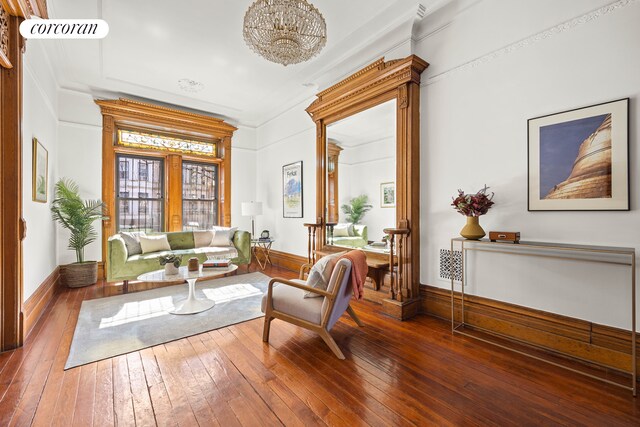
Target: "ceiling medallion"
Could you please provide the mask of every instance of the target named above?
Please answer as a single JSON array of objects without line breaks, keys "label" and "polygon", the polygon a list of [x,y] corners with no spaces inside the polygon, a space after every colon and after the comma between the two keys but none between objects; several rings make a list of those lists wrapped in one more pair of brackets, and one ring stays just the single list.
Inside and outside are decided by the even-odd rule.
[{"label": "ceiling medallion", "polygon": [[305,0],[257,0],[248,9],[244,18],[243,34],[246,44],[254,51],[269,61],[285,65],[296,64],[309,60],[320,52],[326,44],[326,23],[321,13],[312,5]]},{"label": "ceiling medallion", "polygon": [[202,91],[204,89],[204,85],[201,83],[190,79],[184,78],[177,81],[180,89],[186,92],[189,92],[194,93]]}]

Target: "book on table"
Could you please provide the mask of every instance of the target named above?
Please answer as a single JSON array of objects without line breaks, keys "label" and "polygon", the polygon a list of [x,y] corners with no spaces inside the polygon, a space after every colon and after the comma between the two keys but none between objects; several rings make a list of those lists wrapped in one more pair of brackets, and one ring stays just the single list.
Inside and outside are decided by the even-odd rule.
[{"label": "book on table", "polygon": [[202,265],[204,269],[222,269],[227,268],[229,267],[231,263],[230,259],[213,259],[205,261]]}]

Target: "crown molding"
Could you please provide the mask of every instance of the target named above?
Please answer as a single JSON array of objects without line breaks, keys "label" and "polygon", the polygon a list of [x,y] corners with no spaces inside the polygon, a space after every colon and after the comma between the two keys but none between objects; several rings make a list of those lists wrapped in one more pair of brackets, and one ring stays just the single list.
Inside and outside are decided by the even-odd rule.
[{"label": "crown molding", "polygon": [[[492,62],[509,54],[515,52],[576,28],[582,25],[596,20],[640,1],[640,0],[616,0],[604,6],[563,22],[550,28],[548,28],[535,34],[502,47],[482,56],[463,63],[436,74],[426,77],[421,86],[427,86],[438,82],[444,79],[462,72],[469,71],[488,63]],[[450,22],[419,39],[422,40],[440,31],[448,26]]]}]

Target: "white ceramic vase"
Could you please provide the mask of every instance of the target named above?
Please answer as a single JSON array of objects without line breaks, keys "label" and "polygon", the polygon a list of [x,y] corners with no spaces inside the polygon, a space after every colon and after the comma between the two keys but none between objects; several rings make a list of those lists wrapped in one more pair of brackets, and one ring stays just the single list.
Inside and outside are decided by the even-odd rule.
[{"label": "white ceramic vase", "polygon": [[165,275],[168,276],[173,275],[177,275],[179,272],[178,267],[175,267],[173,263],[168,263],[164,265],[165,271]]}]

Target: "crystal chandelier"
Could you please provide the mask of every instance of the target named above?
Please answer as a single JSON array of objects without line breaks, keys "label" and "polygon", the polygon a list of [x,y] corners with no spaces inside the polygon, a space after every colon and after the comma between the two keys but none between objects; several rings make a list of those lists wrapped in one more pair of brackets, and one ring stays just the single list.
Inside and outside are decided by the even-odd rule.
[{"label": "crystal chandelier", "polygon": [[269,61],[285,65],[294,64],[306,61],[318,54],[326,44],[326,23],[321,13],[312,5],[305,0],[257,0],[250,6],[245,15],[243,32],[244,40],[251,49]]}]

